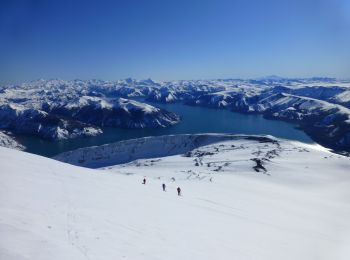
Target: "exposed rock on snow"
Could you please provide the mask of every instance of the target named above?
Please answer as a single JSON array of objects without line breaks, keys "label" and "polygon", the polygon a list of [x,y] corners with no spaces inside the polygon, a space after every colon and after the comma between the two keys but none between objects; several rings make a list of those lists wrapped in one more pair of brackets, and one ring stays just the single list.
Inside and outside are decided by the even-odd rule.
[{"label": "exposed rock on snow", "polygon": [[[280,152],[280,141],[271,136],[238,135],[232,134],[184,134],[180,135],[172,135],[152,137],[147,137],[117,142],[115,143],[78,149],[60,154],[53,158],[57,160],[75,165],[92,168],[96,168],[125,163],[140,159],[160,157],[182,154],[187,157],[191,157],[195,158],[197,164],[201,159],[205,155],[211,156],[223,152],[220,147],[209,148],[207,147],[202,151],[201,147],[220,142],[234,140],[247,140],[252,143],[252,147],[248,149],[252,151],[251,157],[246,159],[255,162],[255,171],[259,172],[265,169],[261,166],[273,158],[275,158]],[[235,151],[239,149],[247,149],[249,148],[232,146],[222,150],[231,150]],[[266,146],[268,149],[262,148]]]},{"label": "exposed rock on snow", "polygon": [[11,136],[2,131],[0,131],[0,146],[15,149],[20,150],[24,150],[25,148],[24,146],[20,144]]},{"label": "exposed rock on snow", "polygon": [[139,159],[168,156],[178,154],[183,154],[201,146],[220,141],[242,139],[255,139],[262,142],[275,142],[273,138],[258,136],[248,136],[228,134],[185,134],[181,135],[174,135],[138,138],[138,139],[127,140],[99,146],[89,147],[66,152],[58,155],[54,157],[55,159],[75,165],[95,168],[124,163]]}]

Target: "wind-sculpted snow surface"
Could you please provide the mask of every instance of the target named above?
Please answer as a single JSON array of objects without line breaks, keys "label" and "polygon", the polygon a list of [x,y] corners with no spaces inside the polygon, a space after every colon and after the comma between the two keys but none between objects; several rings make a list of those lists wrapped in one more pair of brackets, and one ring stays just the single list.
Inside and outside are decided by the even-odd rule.
[{"label": "wind-sculpted snow surface", "polygon": [[[329,152],[322,147],[286,141],[264,136],[221,137],[216,135],[209,135],[198,138],[180,137],[167,140],[163,154],[172,154],[170,143],[182,142],[174,155],[169,156],[134,160],[127,163],[94,170],[75,166],[35,155],[0,147],[0,259],[72,260],[89,259],[123,259],[144,260],[165,259],[169,260],[190,259],[209,260],[213,259],[228,260],[234,259],[285,260],[346,260],[350,259],[350,191],[349,158]],[[161,155],[161,149],[153,146],[162,143],[149,142],[152,146],[140,145],[134,140],[139,155],[151,156],[149,148],[159,149],[157,153]],[[183,196],[177,196],[176,187],[181,187]],[[145,176],[147,185],[140,184]],[[162,189],[162,183],[166,184],[166,193]]]},{"label": "wind-sculpted snow surface", "polygon": [[0,88],[0,104],[19,104],[27,108],[36,109],[58,116],[66,116],[72,120],[91,124],[97,126],[116,126],[136,128],[151,127],[165,127],[176,123],[180,120],[177,115],[145,104],[119,98],[135,99],[140,98],[147,101],[168,103],[181,102],[188,105],[203,106],[230,110],[245,113],[260,113],[269,118],[290,121],[296,123],[317,142],[339,151],[350,151],[350,81],[327,78],[292,79],[279,78],[275,76],[251,80],[230,79],[224,80],[188,80],[156,82],[152,80],[137,80],[129,79],[110,82],[97,80],[82,81],[42,80],[26,83],[16,86],[8,86]]}]

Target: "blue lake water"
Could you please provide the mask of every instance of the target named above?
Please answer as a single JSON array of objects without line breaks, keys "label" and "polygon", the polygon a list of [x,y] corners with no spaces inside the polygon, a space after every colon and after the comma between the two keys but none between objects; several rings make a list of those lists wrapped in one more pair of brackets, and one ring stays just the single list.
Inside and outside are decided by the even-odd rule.
[{"label": "blue lake water", "polygon": [[18,138],[27,148],[26,151],[33,153],[51,157],[59,153],[83,147],[100,145],[114,142],[129,139],[147,136],[155,136],[173,134],[200,133],[225,133],[248,134],[267,134],[282,138],[301,141],[309,143],[313,143],[310,137],[306,135],[303,131],[296,129],[296,125],[280,121],[264,119],[261,115],[249,115],[237,113],[221,109],[214,109],[202,107],[188,106],[181,104],[153,104],[156,106],[161,107],[178,114],[182,117],[182,121],[178,124],[168,128],[146,129],[103,128],[104,134],[94,137],[69,140],[65,140],[54,142],[42,140],[36,137],[28,137],[23,136]]}]

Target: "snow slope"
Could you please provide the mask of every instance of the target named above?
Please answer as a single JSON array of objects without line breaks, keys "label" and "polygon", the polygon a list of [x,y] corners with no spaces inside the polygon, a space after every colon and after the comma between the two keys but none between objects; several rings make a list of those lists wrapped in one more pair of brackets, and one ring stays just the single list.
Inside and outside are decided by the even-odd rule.
[{"label": "snow slope", "polygon": [[[159,158],[145,159],[97,170],[78,167],[35,155],[0,147],[0,259],[147,259],[235,259],[346,260],[350,258],[350,193],[349,158],[333,154],[320,147],[267,138],[242,138],[223,140],[195,148],[185,153]],[[175,189],[178,185],[182,188],[183,196],[178,198]],[[147,176],[147,185],[141,185],[142,176]],[[163,182],[167,184],[167,192],[160,191]],[[259,164],[252,159],[260,159],[263,167],[253,168]]]}]

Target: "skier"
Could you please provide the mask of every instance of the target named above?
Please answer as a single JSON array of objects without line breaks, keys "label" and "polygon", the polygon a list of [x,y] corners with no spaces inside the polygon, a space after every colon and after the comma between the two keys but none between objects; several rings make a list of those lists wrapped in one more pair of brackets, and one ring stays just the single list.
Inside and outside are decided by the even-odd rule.
[{"label": "skier", "polygon": [[162,188],[165,193],[166,189],[166,186],[163,182],[162,187]]},{"label": "skier", "polygon": [[181,188],[179,186],[177,189],[178,196],[181,196]]},{"label": "skier", "polygon": [[146,182],[146,178],[144,178],[142,184],[144,184],[145,186]]}]

